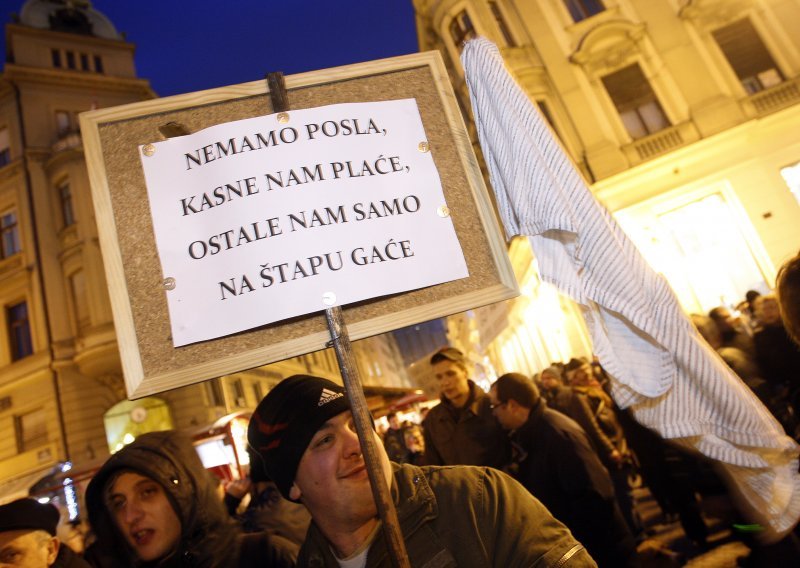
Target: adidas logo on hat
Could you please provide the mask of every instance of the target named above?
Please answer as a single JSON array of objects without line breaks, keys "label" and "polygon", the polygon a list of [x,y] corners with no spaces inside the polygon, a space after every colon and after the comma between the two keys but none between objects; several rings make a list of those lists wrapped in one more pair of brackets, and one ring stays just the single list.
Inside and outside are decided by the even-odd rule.
[{"label": "adidas logo on hat", "polygon": [[344,395],[343,393],[339,393],[323,388],[320,397],[318,404],[318,408],[336,399],[343,397]]}]

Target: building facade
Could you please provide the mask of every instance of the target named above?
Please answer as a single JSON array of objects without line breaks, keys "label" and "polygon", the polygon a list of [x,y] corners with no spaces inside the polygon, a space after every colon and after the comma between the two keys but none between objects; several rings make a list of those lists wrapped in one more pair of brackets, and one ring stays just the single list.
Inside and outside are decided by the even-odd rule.
[{"label": "building facade", "polygon": [[[226,415],[253,409],[271,386],[292,373],[311,373],[337,379],[339,372],[334,352],[327,350],[135,401],[126,400],[118,350],[77,117],[83,111],[146,100],[156,96],[147,80],[136,77],[133,47],[104,15],[93,9],[88,1],[26,0],[6,28],[7,56],[0,79],[0,305],[3,317],[0,338],[0,503],[28,494],[31,485],[46,474],[71,467],[76,476],[87,475],[111,453],[144,431],[176,427],[198,432]],[[373,406],[380,407],[385,399],[410,389],[395,339],[388,335],[355,342],[353,349],[362,378]]]},{"label": "building facade", "polygon": [[[540,109],[600,201],[609,208],[653,267],[669,280],[686,312],[705,312],[718,305],[735,306],[751,288],[763,292],[773,287],[776,268],[800,248],[800,94],[800,3],[787,0],[414,0],[421,50],[439,49],[451,74],[461,106],[469,120],[469,98],[458,57],[463,41],[481,35],[497,44],[511,73]],[[528,358],[558,360],[564,346],[582,356],[588,347],[578,325],[570,330],[571,307],[559,298],[560,310],[539,314],[539,321],[552,322],[558,311],[568,318],[561,330],[539,333],[528,309],[543,293],[528,253],[510,246],[524,295],[507,308],[505,316],[513,324],[484,340],[486,351],[501,370],[540,370],[544,361],[534,366],[519,358],[525,349],[534,353]],[[538,345],[548,336],[553,345]],[[525,330],[514,332],[514,321]]]}]

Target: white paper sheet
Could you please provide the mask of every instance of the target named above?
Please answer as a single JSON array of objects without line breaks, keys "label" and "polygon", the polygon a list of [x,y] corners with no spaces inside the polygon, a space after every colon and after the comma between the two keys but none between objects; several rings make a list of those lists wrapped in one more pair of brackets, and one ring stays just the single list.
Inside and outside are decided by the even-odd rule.
[{"label": "white paper sheet", "polygon": [[330,307],[406,291],[467,277],[469,273],[450,217],[441,213],[445,203],[440,180],[430,151],[420,151],[420,143],[427,141],[415,100],[341,104],[288,112],[288,122],[278,122],[279,113],[218,125],[193,134],[139,147],[164,279],[174,279],[174,288],[166,291],[174,346],[181,346],[226,335]]}]

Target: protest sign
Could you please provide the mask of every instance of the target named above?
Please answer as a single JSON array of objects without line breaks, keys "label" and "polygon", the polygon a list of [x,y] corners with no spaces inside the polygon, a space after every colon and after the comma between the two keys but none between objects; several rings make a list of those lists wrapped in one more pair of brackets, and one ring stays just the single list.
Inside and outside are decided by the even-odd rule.
[{"label": "protest sign", "polygon": [[190,135],[141,146],[140,151],[164,278],[172,282],[167,297],[174,346],[215,338],[276,321],[366,299],[415,289],[469,276],[414,99],[394,101],[341,104],[270,115],[221,124]]},{"label": "protest sign", "polygon": [[[135,398],[325,348],[330,338],[322,311],[341,304],[353,340],[513,297],[518,289],[491,204],[440,55],[432,52],[285,77],[291,111],[274,114],[264,81],[82,113],[81,127],[128,396]],[[167,139],[160,133],[176,122],[190,134]]]}]

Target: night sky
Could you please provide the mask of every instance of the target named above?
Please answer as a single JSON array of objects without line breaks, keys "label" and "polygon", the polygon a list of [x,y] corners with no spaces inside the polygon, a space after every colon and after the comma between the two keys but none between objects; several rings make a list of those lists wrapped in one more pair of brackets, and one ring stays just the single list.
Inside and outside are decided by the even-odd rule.
[{"label": "night sky", "polygon": [[[176,1],[172,0],[94,0],[92,6],[106,15],[137,49],[135,55],[138,76],[149,79],[157,95],[166,96],[262,79],[267,72],[282,71],[285,75],[418,52],[412,0],[293,0],[282,2],[271,0],[237,0],[228,2],[207,0]],[[9,20],[9,14],[20,11],[25,0],[0,0],[0,21],[5,25]],[[5,47],[3,43],[0,54],[5,61]]]}]

